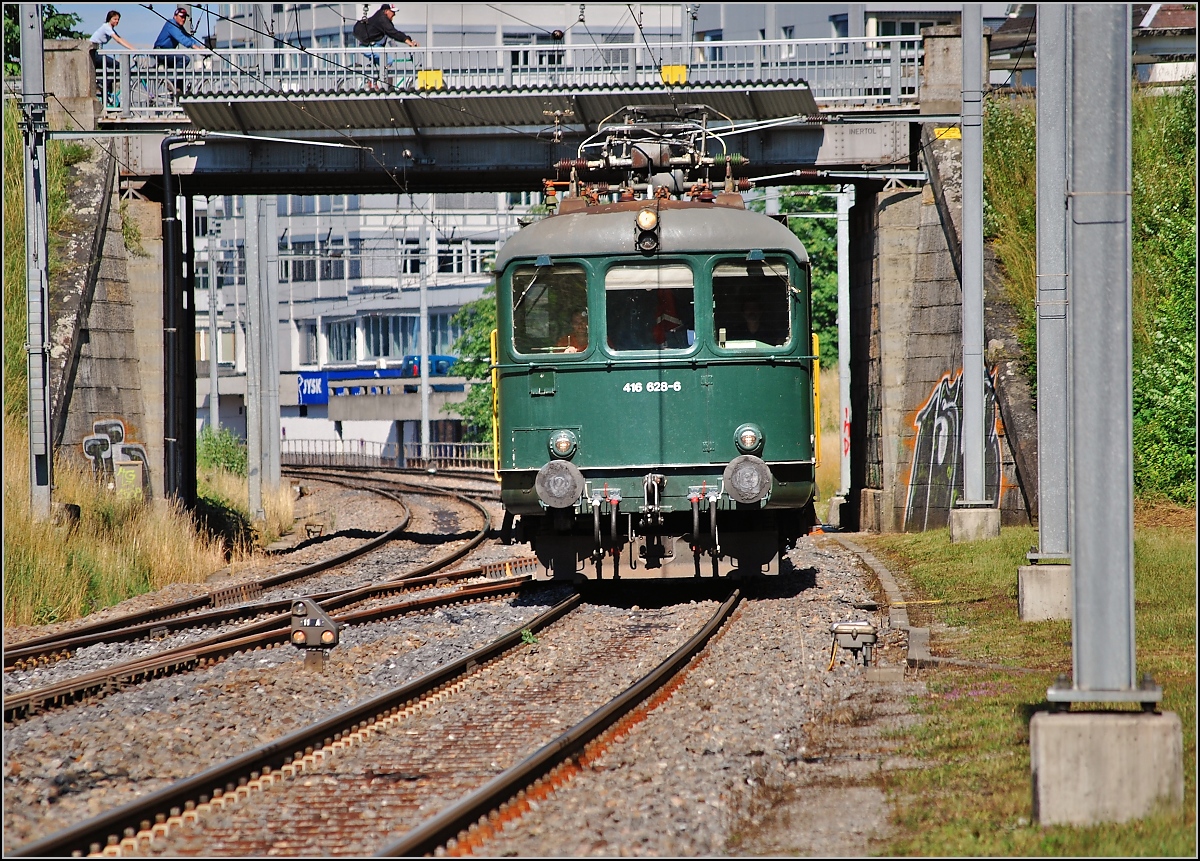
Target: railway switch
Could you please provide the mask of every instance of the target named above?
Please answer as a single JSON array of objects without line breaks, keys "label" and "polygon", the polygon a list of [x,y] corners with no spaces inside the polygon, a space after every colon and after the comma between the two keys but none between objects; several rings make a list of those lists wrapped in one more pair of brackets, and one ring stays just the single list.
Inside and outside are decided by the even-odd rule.
[{"label": "railway switch", "polygon": [[305,668],[319,670],[323,668],[325,651],[338,645],[340,638],[340,627],[311,599],[301,599],[293,603],[291,618],[291,641],[294,646],[305,650]]},{"label": "railway switch", "polygon": [[876,629],[870,621],[864,620],[851,620],[832,623],[831,628],[832,640],[830,666],[832,668],[838,647],[849,649],[853,653],[856,664],[861,653],[864,667],[871,664],[872,652],[877,639]]}]

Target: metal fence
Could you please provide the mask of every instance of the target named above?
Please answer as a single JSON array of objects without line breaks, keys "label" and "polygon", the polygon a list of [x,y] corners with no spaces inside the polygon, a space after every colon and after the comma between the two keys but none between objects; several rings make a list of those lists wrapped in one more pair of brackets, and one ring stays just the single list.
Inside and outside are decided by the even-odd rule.
[{"label": "metal fence", "polygon": [[493,447],[486,443],[441,442],[430,443],[424,453],[420,443],[401,444],[349,439],[289,439],[281,441],[281,463],[286,466],[343,466],[416,469],[474,469],[491,471],[493,467]]},{"label": "metal fence", "polygon": [[182,50],[153,52],[114,50],[97,73],[107,115],[142,118],[180,114],[179,98],[194,95],[256,96],[301,93],[359,94],[381,90],[405,92],[444,89],[454,91],[495,88],[634,86],[665,83],[726,84],[806,81],[818,103],[839,106],[912,103],[918,99],[922,42],[919,36],[838,39],[497,47],[475,48],[351,48],[308,51],[290,47],[221,49],[211,53]]}]

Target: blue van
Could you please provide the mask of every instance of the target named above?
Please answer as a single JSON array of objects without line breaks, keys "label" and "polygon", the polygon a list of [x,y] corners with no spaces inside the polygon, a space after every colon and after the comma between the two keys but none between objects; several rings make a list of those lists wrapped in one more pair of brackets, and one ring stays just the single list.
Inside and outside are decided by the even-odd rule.
[{"label": "blue van", "polygon": [[[457,357],[445,355],[430,355],[430,363],[429,376],[445,376],[450,375],[451,368],[457,362]],[[421,376],[420,361],[420,355],[406,355],[403,360],[401,376],[406,377],[417,377]]]},{"label": "blue van", "polygon": [[[457,357],[445,355],[430,355],[429,377],[451,376],[453,366],[457,361]],[[420,355],[408,355],[404,357],[401,372],[401,376],[405,378],[420,377],[421,373]],[[459,385],[432,385],[432,391],[463,391],[465,387],[460,383]],[[414,385],[406,385],[404,389],[405,393],[415,393],[418,387]]]}]

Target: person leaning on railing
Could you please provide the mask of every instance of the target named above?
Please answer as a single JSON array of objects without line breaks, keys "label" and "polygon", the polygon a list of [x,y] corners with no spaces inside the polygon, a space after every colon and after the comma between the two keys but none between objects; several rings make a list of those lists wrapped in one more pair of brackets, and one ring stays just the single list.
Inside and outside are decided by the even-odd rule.
[{"label": "person leaning on railing", "polygon": [[[100,69],[102,60],[98,52],[110,39],[115,41],[127,49],[132,50],[133,46],[117,34],[115,29],[120,23],[121,13],[115,10],[107,11],[104,23],[90,36],[89,53],[95,69]],[[117,64],[114,58],[106,55],[102,61],[110,68],[115,68]]]},{"label": "person leaning on railing", "polygon": [[[202,42],[186,32],[183,28],[189,16],[188,10],[180,6],[175,11],[171,19],[165,22],[153,45],[157,49],[173,49],[181,47],[196,49],[201,49],[205,47]],[[188,62],[185,58],[176,56],[160,56],[157,61],[158,65],[178,70],[186,66]],[[173,83],[177,93],[181,88],[181,83],[177,78]]]},{"label": "person leaning on railing", "polygon": [[[373,47],[382,47],[388,39],[413,47],[420,46],[417,41],[395,27],[392,22],[395,16],[394,6],[384,3],[375,14],[358,22],[354,27],[353,34],[361,45]],[[365,55],[375,67],[380,65],[380,56],[372,52]],[[369,82],[376,87],[381,85],[379,81]]]},{"label": "person leaning on railing", "polygon": [[117,34],[115,29],[119,24],[122,15],[117,10],[109,10],[105,17],[105,22],[91,35],[89,43],[89,55],[96,70],[101,70],[103,61],[109,83],[99,87],[98,96],[104,98],[104,89],[110,89],[108,101],[109,106],[115,106],[118,102],[119,91],[113,80],[117,66],[116,59],[105,54],[102,59],[98,51],[112,39],[127,49],[133,50],[133,46]]},{"label": "person leaning on railing", "polygon": [[363,44],[378,47],[383,45],[388,38],[412,47],[418,47],[419,43],[403,32],[397,29],[392,22],[395,16],[395,9],[392,5],[384,3],[377,12],[365,20],[365,28],[355,27],[355,35]]}]

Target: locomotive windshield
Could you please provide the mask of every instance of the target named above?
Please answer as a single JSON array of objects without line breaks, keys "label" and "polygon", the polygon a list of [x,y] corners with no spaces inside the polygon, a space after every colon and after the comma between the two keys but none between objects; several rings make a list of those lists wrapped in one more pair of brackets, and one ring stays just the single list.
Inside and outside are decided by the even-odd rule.
[{"label": "locomotive windshield", "polygon": [[606,318],[609,348],[619,351],[675,349],[686,349],[695,342],[694,303],[694,287],[692,270],[684,264],[628,264],[611,267],[605,278]]},{"label": "locomotive windshield", "polygon": [[586,272],[582,266],[575,264],[557,264],[548,266],[520,266],[512,275],[513,333],[515,350],[522,353],[582,352],[588,345]]},{"label": "locomotive windshield", "polygon": [[783,258],[769,258],[762,261],[730,261],[719,263],[713,271],[714,335],[719,345],[728,348],[758,348],[783,345],[790,339],[789,289],[788,264]]}]

